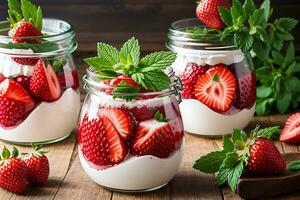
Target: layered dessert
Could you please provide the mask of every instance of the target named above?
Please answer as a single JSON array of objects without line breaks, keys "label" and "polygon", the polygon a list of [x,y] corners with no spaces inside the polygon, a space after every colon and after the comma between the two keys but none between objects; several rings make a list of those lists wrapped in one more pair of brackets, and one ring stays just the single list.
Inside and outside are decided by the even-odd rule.
[{"label": "layered dessert", "polygon": [[180,77],[183,84],[182,97],[183,99],[180,105],[184,126],[186,131],[191,133],[205,135],[220,135],[230,133],[233,128],[243,128],[249,123],[253,116],[255,111],[256,85],[255,73],[250,70],[244,56],[240,50],[198,50],[193,54],[178,54],[177,58],[172,66]]},{"label": "layered dessert", "polygon": [[[85,59],[90,66],[85,78],[88,94],[82,108],[78,131],[78,137],[79,157],[83,168],[92,180],[101,185],[110,189],[124,191],[146,191],[156,189],[165,185],[176,175],[182,159],[184,138],[183,127],[176,94],[172,85],[173,79],[163,71],[167,67],[175,60],[175,54],[168,52],[160,52],[159,58],[156,53],[148,55],[146,63],[144,58],[139,60],[139,45],[137,39],[131,38],[120,51],[109,45],[102,43],[97,44],[100,51],[97,57]],[[132,57],[128,62],[121,59],[123,48],[128,50],[128,46],[132,47],[129,53]],[[112,62],[106,61],[107,65],[100,65],[103,59],[108,58],[108,49],[114,52]],[[155,62],[163,63],[149,68],[153,58],[157,58]],[[153,81],[160,79],[160,83],[147,82],[146,77]],[[151,73],[160,74],[159,78]],[[139,72],[139,78],[136,77]],[[132,62],[135,58],[136,62]]]},{"label": "layered dessert", "polygon": [[[67,52],[66,47],[65,32],[69,34],[71,30],[57,30],[57,25],[66,25],[67,23],[59,20],[49,19],[42,19],[41,8],[34,5],[27,0],[22,2],[16,1],[9,2],[9,22],[1,22],[4,27],[1,31],[0,48],[0,139],[8,142],[24,144],[39,143],[50,143],[67,137],[76,126],[80,108],[80,103],[79,84],[76,70],[73,63],[71,52]],[[18,7],[25,7],[31,11],[25,15]],[[70,43],[67,45],[71,46],[74,44]],[[43,27],[43,23],[48,25]],[[59,35],[59,41],[56,40]],[[70,38],[66,38],[69,42]]]}]

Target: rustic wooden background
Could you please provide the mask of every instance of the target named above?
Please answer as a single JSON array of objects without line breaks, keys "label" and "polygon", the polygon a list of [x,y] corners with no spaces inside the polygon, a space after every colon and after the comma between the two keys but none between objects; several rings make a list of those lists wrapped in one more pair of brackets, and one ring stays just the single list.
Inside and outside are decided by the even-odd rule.
[{"label": "rustic wooden background", "polygon": [[[59,18],[69,21],[75,26],[79,43],[79,51],[89,52],[95,50],[95,43],[98,41],[106,41],[118,46],[128,38],[134,35],[142,41],[142,51],[151,51],[165,48],[164,44],[166,39],[166,35],[170,23],[178,19],[190,17],[194,17],[194,12],[196,5],[196,0],[33,0],[33,2],[42,5],[45,16]],[[287,16],[300,19],[299,11],[300,9],[300,0],[271,0],[271,3],[274,8],[274,16]],[[6,0],[0,0],[0,20],[5,19],[7,12]],[[300,25],[295,32],[298,53],[300,51]],[[258,4],[262,0],[256,0]]]}]

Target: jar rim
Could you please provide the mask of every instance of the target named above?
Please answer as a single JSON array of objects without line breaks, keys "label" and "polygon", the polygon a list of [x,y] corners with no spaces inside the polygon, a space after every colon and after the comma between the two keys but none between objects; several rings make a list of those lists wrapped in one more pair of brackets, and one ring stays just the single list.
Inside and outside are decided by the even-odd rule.
[{"label": "jar rim", "polygon": [[29,44],[32,46],[40,46],[49,44],[50,42],[57,43],[67,43],[66,47],[55,50],[36,53],[25,52],[19,53],[14,53],[11,48],[7,48],[6,44],[7,45],[12,42],[12,37],[8,35],[4,35],[3,33],[8,33],[10,24],[8,20],[0,21],[0,53],[11,55],[15,57],[46,57],[60,54],[60,55],[68,53],[73,52],[77,49],[78,44],[74,41],[75,35],[74,27],[69,23],[63,20],[54,18],[43,18],[43,27],[42,32],[48,33],[43,36],[17,37],[20,39],[36,39],[45,40],[40,43],[36,44]]},{"label": "jar rim", "polygon": [[[182,84],[180,80],[175,74],[174,70],[170,67],[168,68],[167,68],[165,73],[171,78],[171,82],[168,89],[166,89],[158,91],[147,91],[143,92],[127,93],[113,93],[113,96],[119,97],[122,96],[137,96],[141,97],[148,96],[165,96],[173,94],[178,95],[180,95],[179,92],[182,88]],[[106,94],[105,91],[106,89],[127,88],[125,87],[115,86],[108,84],[104,84],[103,81],[98,81],[101,80],[101,76],[97,74],[89,69],[86,69],[87,73],[83,78],[84,84],[85,82],[84,89],[96,95],[101,95],[105,94],[108,95],[112,95],[110,94]]]},{"label": "jar rim", "polygon": [[[185,49],[198,50],[237,50],[236,46],[232,45],[226,44],[218,39],[214,39],[214,37],[217,38],[218,34],[216,33],[203,34],[197,33],[191,33],[187,32],[188,29],[206,27],[199,19],[195,18],[184,18],[186,19],[181,19],[173,22],[170,27],[169,29],[167,42],[166,43],[166,47],[171,50],[175,50],[179,48]],[[210,36],[211,38],[210,40],[206,40],[197,38],[197,36]]]}]

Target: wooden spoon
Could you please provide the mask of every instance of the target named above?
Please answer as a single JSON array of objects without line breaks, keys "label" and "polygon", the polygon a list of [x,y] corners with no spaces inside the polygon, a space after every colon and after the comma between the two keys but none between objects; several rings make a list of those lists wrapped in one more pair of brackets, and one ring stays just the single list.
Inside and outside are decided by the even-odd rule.
[{"label": "wooden spoon", "polygon": [[[300,171],[290,171],[286,169],[284,173],[280,175],[274,176],[269,176],[263,177],[261,176],[245,175],[239,179],[237,186],[237,192],[241,198],[246,199],[250,199],[263,198],[270,197],[295,191],[300,189]],[[291,161],[296,160],[300,160],[300,153],[284,153],[283,156],[287,164]]]}]

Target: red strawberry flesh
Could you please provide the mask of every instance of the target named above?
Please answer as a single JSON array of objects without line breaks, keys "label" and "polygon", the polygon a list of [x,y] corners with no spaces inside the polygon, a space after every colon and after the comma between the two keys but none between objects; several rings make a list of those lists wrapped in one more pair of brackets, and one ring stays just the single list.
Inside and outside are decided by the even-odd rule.
[{"label": "red strawberry flesh", "polygon": [[[30,37],[43,36],[43,34],[35,27],[34,27],[32,23],[24,21],[21,21],[17,23],[17,24],[12,30],[11,35],[15,43],[39,43],[39,40],[37,39],[30,38]],[[29,37],[29,38],[25,38],[25,37]]]},{"label": "red strawberry flesh", "polygon": [[291,144],[300,144],[300,114],[299,112],[290,116],[285,123],[284,127],[282,131],[279,139],[281,142],[285,142]]},{"label": "red strawberry flesh", "polygon": [[1,126],[5,127],[9,127],[18,125],[19,123],[25,119],[26,115],[26,109],[25,104],[20,101],[16,101],[9,98],[1,97],[0,98],[0,122]]}]

